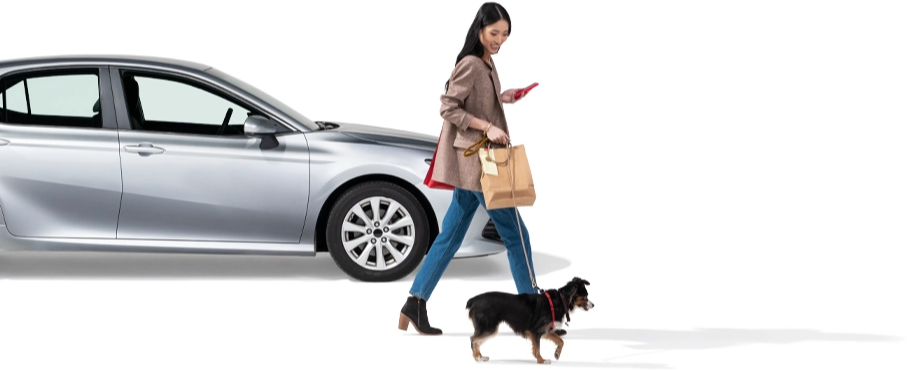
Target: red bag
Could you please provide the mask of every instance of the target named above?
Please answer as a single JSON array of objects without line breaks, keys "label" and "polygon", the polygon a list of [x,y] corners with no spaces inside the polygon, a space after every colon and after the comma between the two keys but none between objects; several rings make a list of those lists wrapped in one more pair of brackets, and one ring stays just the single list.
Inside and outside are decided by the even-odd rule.
[{"label": "red bag", "polygon": [[[438,144],[436,144],[436,149],[433,155],[432,161],[430,165],[429,169],[423,183],[430,188],[439,189],[452,190],[455,188],[450,185],[432,180],[433,170],[437,153],[437,148],[440,143],[440,134]],[[442,132],[443,134],[443,127]]]}]

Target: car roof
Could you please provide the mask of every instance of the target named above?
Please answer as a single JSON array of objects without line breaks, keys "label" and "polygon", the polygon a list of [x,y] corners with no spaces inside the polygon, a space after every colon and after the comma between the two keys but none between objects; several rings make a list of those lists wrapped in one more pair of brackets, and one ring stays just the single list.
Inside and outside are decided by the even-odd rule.
[{"label": "car roof", "polygon": [[12,59],[0,60],[0,68],[14,67],[32,65],[63,64],[111,64],[142,65],[152,67],[175,68],[202,71],[208,70],[211,66],[191,61],[155,56],[131,55],[120,54],[116,55],[94,54],[83,54],[79,55],[67,55],[37,56]]},{"label": "car roof", "polygon": [[[222,81],[223,75],[212,74],[213,66],[206,65],[201,63],[173,58],[142,55],[112,54],[72,54],[66,55],[37,56],[0,60],[0,77],[13,70],[50,67],[89,65],[105,65],[129,67],[143,67],[162,70],[175,70],[202,75]],[[234,78],[234,81],[224,81],[229,84],[235,85],[237,81],[247,86],[236,86],[252,98],[272,107],[290,117],[304,127],[313,131],[318,126],[307,118],[290,107],[260,91],[256,92],[254,87]]]}]

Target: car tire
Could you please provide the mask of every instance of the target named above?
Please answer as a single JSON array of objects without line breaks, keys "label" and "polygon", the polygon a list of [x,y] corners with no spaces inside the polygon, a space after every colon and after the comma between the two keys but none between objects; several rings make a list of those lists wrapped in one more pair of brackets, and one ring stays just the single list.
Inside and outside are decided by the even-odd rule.
[{"label": "car tire", "polygon": [[[414,271],[423,259],[428,248],[430,230],[428,217],[423,207],[410,192],[398,185],[382,181],[371,181],[354,186],[343,193],[333,205],[329,215],[326,232],[326,242],[329,253],[336,265],[349,276],[360,281],[373,282],[385,282],[398,280]],[[374,218],[373,208],[377,204],[378,218]]]}]

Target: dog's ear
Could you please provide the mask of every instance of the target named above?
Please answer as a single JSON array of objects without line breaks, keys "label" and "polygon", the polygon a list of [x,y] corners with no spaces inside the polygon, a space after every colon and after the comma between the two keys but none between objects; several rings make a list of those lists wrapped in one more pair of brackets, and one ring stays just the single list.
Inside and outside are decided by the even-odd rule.
[{"label": "dog's ear", "polygon": [[578,288],[575,284],[571,284],[567,286],[565,294],[565,297],[568,301],[572,301],[574,296],[578,293]]},{"label": "dog's ear", "polygon": [[589,281],[586,280],[579,277],[574,277],[573,282],[582,284],[587,286],[590,285]]}]

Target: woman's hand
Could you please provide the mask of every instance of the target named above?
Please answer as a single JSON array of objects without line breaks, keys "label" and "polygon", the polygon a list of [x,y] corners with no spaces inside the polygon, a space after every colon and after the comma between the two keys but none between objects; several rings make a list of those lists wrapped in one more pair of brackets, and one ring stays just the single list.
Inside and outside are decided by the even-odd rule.
[{"label": "woman's hand", "polygon": [[523,89],[515,88],[517,89],[509,89],[503,92],[502,93],[502,101],[505,103],[514,103],[519,100],[523,98],[525,95],[521,96],[518,100],[514,98],[516,92],[517,92]]},{"label": "woman's hand", "polygon": [[486,134],[490,141],[501,144],[505,144],[510,141],[509,136],[501,129],[493,125],[489,127],[489,128]]}]

